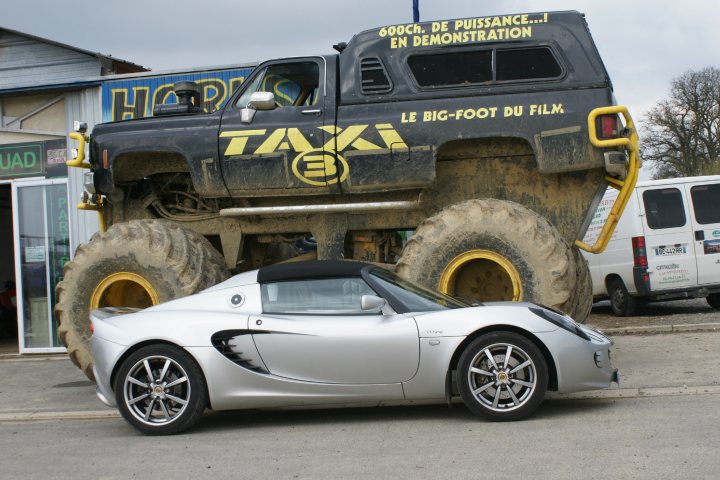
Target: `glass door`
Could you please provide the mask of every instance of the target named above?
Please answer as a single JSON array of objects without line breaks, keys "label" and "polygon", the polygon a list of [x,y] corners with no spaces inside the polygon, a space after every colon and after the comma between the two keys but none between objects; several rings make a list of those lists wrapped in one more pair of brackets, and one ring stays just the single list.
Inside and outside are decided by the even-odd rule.
[{"label": "glass door", "polygon": [[67,179],[52,180],[20,181],[13,182],[13,188],[16,276],[19,329],[19,348],[21,353],[61,352],[65,350],[58,338],[56,323],[52,312],[55,304],[55,286],[62,278],[63,265],[70,260],[70,240],[69,236]]}]

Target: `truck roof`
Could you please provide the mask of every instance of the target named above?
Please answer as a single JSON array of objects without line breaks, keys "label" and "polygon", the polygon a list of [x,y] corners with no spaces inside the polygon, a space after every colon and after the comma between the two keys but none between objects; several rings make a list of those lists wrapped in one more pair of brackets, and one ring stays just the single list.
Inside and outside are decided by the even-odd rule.
[{"label": "truck roof", "polygon": [[720,175],[712,175],[708,176],[701,176],[681,177],[665,179],[642,181],[637,182],[636,187],[660,186],[665,185],[672,185],[708,181],[716,181],[720,182]]},{"label": "truck roof", "polygon": [[[485,93],[497,93],[508,86],[492,82],[473,88],[432,88],[433,92],[414,83],[409,61],[421,55],[439,55],[472,50],[483,51],[535,47],[549,49],[563,70],[562,76],[539,85],[535,83],[526,88],[533,90],[591,88],[612,88],[609,77],[590,34],[584,14],[576,11],[525,13],[445,20],[385,26],[364,31],[354,36],[339,56],[341,78],[355,80],[341,82],[342,103],[367,103],[376,101],[405,100],[427,93],[433,97],[470,95],[475,96]],[[372,95],[361,91],[363,84],[373,83],[380,69],[387,75],[385,95]],[[517,84],[510,87],[517,90]]]}]

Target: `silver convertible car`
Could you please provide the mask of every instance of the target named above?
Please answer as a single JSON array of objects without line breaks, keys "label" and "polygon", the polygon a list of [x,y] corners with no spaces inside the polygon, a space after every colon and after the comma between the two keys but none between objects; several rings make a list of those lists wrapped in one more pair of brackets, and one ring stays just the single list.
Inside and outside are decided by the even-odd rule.
[{"label": "silver convertible car", "polygon": [[200,293],[140,311],[117,308],[103,308],[92,312],[94,369],[98,396],[107,406],[117,406],[125,419],[144,434],[174,434],[194,425],[206,408],[217,410],[282,407],[384,405],[388,404],[449,402],[458,394],[471,412],[490,420],[516,420],[528,416],[538,407],[547,391],[569,392],[606,388],[619,377],[610,360],[611,341],[599,332],[578,324],[558,311],[528,303],[496,303],[472,306],[416,285],[374,265],[345,261],[283,263],[241,274]]}]

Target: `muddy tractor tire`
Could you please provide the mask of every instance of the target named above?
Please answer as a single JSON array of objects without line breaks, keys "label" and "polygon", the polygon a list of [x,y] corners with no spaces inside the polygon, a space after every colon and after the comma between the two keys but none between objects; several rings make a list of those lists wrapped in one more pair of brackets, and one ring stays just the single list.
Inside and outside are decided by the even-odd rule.
[{"label": "muddy tractor tire", "polygon": [[396,268],[399,275],[451,295],[478,302],[508,300],[533,302],[568,311],[574,302],[576,275],[575,257],[572,250],[557,231],[546,219],[517,203],[493,199],[474,199],[448,207],[421,223],[405,246]]},{"label": "muddy tractor tire", "polygon": [[74,259],[64,267],[63,280],[57,286],[57,302],[55,311],[60,339],[67,348],[71,359],[89,378],[93,379],[92,367],[93,361],[90,349],[90,332],[89,311],[100,307],[117,306],[144,308],[197,292],[223,281],[229,276],[223,257],[203,236],[161,220],[137,220],[114,225],[105,232],[96,234],[89,242],[78,247]]},{"label": "muddy tractor tire", "polygon": [[578,322],[584,323],[592,310],[592,289],[592,280],[587,261],[577,248],[572,248],[574,256],[576,271],[576,288],[568,304],[567,313]]}]

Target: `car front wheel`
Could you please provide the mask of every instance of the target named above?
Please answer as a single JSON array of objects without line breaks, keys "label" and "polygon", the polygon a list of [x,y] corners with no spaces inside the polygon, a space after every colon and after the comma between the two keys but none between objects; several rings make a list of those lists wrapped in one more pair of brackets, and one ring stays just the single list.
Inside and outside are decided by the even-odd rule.
[{"label": "car front wheel", "polygon": [[118,406],[122,415],[128,422],[142,433],[148,435],[166,435],[178,433],[191,427],[201,416],[207,404],[207,396],[205,382],[200,368],[188,354],[179,348],[168,345],[151,345],[142,348],[130,355],[122,364],[116,377],[115,386],[115,393]]},{"label": "car front wheel", "polygon": [[511,332],[495,332],[481,336],[467,346],[460,357],[457,374],[460,390],[464,403],[473,413],[492,421],[509,421],[522,419],[534,412],[541,403],[547,389],[548,373],[546,361],[537,346],[525,337]]}]

